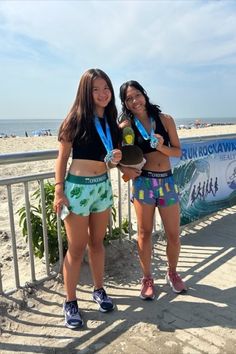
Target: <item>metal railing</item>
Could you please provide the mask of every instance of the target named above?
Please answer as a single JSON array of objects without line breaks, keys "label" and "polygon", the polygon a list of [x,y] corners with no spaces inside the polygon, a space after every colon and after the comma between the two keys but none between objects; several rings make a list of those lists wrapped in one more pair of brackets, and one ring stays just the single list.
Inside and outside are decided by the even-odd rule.
[{"label": "metal railing", "polygon": [[[48,172],[46,173],[40,173],[32,175],[17,176],[6,178],[0,178],[0,187],[6,188],[7,193],[8,213],[10,232],[11,251],[13,264],[14,280],[14,287],[12,284],[11,289],[5,290],[2,279],[1,269],[4,269],[4,264],[1,265],[0,270],[0,292],[11,292],[22,286],[20,278],[19,263],[16,227],[14,209],[14,199],[12,195],[12,186],[19,185],[23,186],[24,194],[24,204],[26,213],[28,250],[29,258],[30,274],[28,277],[27,282],[35,283],[35,282],[40,281],[56,274],[50,270],[48,255],[48,240],[46,220],[45,203],[44,181],[54,177],[54,172]],[[34,181],[38,181],[40,190],[40,195],[42,203],[42,221],[43,229],[44,251],[45,275],[37,279],[35,267],[35,259],[33,249],[33,242],[32,227],[30,217],[30,213],[31,205],[30,201],[29,184]],[[33,161],[55,159],[57,155],[57,151],[39,151],[23,153],[8,154],[0,155],[0,165],[12,164]],[[58,240],[60,237],[60,229],[59,234]],[[60,242],[58,242],[60,248]]]},{"label": "metal railing", "polygon": [[[9,289],[5,289],[2,271],[4,265],[0,263],[0,293],[10,293],[23,286],[27,283],[33,283],[40,282],[56,275],[61,268],[63,261],[63,246],[61,232],[61,219],[57,216],[58,251],[59,255],[59,260],[56,268],[51,266],[49,262],[48,241],[48,235],[46,219],[45,193],[44,186],[45,180],[49,180],[54,178],[54,172],[47,172],[29,175],[8,177],[9,178],[0,178],[0,188],[6,188],[8,208],[8,213],[10,232],[11,251],[13,264],[14,278],[14,285]],[[19,184],[23,186],[24,194],[24,204],[26,213],[27,235],[30,273],[26,282],[22,283],[19,268],[19,259],[17,249],[17,235],[21,238],[21,231],[16,232],[16,225],[14,211],[14,199],[12,195],[12,187]],[[35,257],[33,247],[33,238],[31,220],[31,205],[29,184],[36,181],[39,183],[42,214],[42,226],[43,232],[44,254],[43,258],[44,268],[44,275],[39,277],[36,274]],[[48,151],[39,151],[0,155],[0,165],[24,163],[35,161],[54,159],[57,157],[58,150],[50,150]],[[126,190],[128,201],[130,198],[130,183],[122,184],[120,173],[116,168],[113,172],[111,170],[112,178],[115,179],[118,187],[118,195],[115,199],[115,206],[118,211],[118,227],[122,235],[122,226],[123,216],[122,214],[125,209],[122,203],[122,193]],[[131,218],[131,207],[129,202],[127,202],[127,214],[124,216],[128,219],[129,231],[128,237],[131,238],[132,229]],[[109,227],[109,234],[112,235],[113,221],[110,215]]]}]

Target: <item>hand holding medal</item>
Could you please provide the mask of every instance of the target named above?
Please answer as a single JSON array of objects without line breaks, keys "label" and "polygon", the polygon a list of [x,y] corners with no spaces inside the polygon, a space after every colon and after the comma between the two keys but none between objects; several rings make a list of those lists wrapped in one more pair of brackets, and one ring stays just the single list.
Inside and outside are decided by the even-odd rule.
[{"label": "hand holding medal", "polygon": [[155,149],[156,149],[159,143],[159,141],[158,137],[157,137],[153,134],[151,134],[150,141],[150,146]]},{"label": "hand holding medal", "polygon": [[113,149],[113,150],[108,152],[104,159],[104,161],[106,164],[110,162],[114,165],[117,165],[120,161],[122,157],[122,155],[121,150],[117,149]]},{"label": "hand holding medal", "polygon": [[151,136],[150,143],[151,147],[154,148],[159,151],[162,151],[162,148],[164,141],[163,137],[159,134],[155,134],[155,136],[154,134],[152,138]]},{"label": "hand holding medal", "polygon": [[121,150],[117,149],[113,149],[111,152],[112,156],[110,160],[109,160],[113,165],[117,165],[120,161],[122,157],[122,153]]}]

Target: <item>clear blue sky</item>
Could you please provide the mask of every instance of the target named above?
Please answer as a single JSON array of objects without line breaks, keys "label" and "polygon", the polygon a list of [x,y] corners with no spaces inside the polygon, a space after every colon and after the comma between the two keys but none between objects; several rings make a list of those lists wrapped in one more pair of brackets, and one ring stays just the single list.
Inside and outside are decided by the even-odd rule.
[{"label": "clear blue sky", "polygon": [[114,0],[94,1],[23,1],[0,1],[0,119],[13,118],[43,118],[62,119],[68,111],[74,100],[79,80],[83,72],[89,68],[95,67],[103,69],[110,77],[115,89],[117,106],[120,107],[118,93],[120,85],[125,81],[131,79],[138,80],[144,86],[153,102],[159,104],[162,110],[177,118],[200,117],[236,117],[236,1],[232,0],[194,0],[118,1]]}]

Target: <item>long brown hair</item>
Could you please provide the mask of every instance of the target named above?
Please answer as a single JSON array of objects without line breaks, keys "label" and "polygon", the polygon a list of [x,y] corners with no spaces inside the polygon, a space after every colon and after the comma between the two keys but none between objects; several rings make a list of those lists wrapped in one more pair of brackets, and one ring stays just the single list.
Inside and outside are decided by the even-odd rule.
[{"label": "long brown hair", "polygon": [[112,137],[115,137],[118,129],[116,122],[117,116],[117,110],[115,104],[115,99],[113,87],[110,79],[105,72],[99,69],[89,69],[81,77],[76,96],[75,100],[68,114],[62,123],[59,129],[58,138],[59,141],[64,141],[73,142],[74,138],[77,137],[82,140],[89,140],[91,136],[92,127],[94,114],[94,106],[92,94],[92,86],[94,79],[101,78],[105,80],[111,92],[111,100],[105,108],[105,114],[109,125],[111,130]]}]

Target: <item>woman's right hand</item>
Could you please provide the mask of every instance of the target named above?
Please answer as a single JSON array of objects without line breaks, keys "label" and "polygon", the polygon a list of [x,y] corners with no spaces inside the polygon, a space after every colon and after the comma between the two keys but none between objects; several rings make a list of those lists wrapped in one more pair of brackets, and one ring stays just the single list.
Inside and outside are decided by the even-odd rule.
[{"label": "woman's right hand", "polygon": [[130,121],[127,119],[125,120],[120,123],[119,122],[119,127],[120,129],[124,129],[126,127],[130,127],[131,125]]},{"label": "woman's right hand", "polygon": [[125,167],[123,165],[120,169],[123,174],[124,174],[127,179],[134,179],[140,176],[140,175],[142,171],[139,169],[134,168],[130,167]]},{"label": "woman's right hand", "polygon": [[58,190],[58,192],[55,188],[55,193],[54,197],[53,208],[55,212],[56,213],[60,215],[61,211],[63,205],[67,205],[65,206],[69,207],[69,203],[68,200],[65,195],[63,190]]}]

